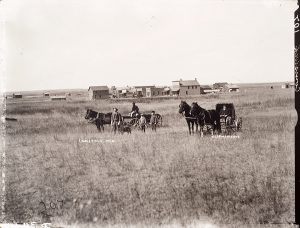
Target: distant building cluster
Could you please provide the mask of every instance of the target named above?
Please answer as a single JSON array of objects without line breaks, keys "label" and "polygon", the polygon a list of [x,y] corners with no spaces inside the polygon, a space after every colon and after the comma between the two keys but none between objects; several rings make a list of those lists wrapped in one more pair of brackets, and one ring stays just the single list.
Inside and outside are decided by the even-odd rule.
[{"label": "distant building cluster", "polygon": [[288,82],[284,84],[281,86],[282,89],[293,88],[295,87],[295,83],[294,82],[290,83]]},{"label": "distant building cluster", "polygon": [[213,86],[205,85],[200,85],[196,78],[192,80],[184,80],[180,79],[172,82],[172,86],[157,86],[153,85],[147,86],[135,86],[117,87],[113,86],[110,88],[107,86],[90,86],[88,90],[90,100],[104,99],[113,98],[124,98],[147,97],[172,96],[190,96],[203,94],[223,92],[239,92],[239,86],[230,84],[226,82],[221,82],[213,84]]},{"label": "distant building cluster", "polygon": [[[240,92],[240,87],[234,84],[230,84],[226,82],[217,82],[212,85],[200,85],[196,78],[192,80],[183,80],[181,79],[173,81],[171,86],[161,86],[149,85],[117,87],[115,86],[109,87],[105,85],[103,86],[90,86],[88,89],[88,96],[90,100],[106,99],[113,98],[124,98],[155,97],[178,96],[182,97],[187,96],[191,96],[205,94],[209,94],[223,92]],[[63,100],[67,100],[71,96],[71,92],[65,93],[59,93],[59,95],[55,92],[54,94],[49,92],[45,92],[41,94],[44,97],[54,101]],[[15,92],[10,95],[5,95],[5,99],[11,98],[15,99],[19,99],[23,98],[25,94],[19,92]],[[282,89],[295,88],[295,82],[286,82],[280,85]],[[82,96],[82,93],[78,93],[74,96]],[[275,87],[273,85],[269,88],[273,89]],[[35,96],[31,96],[25,95],[27,97],[37,97]]]}]

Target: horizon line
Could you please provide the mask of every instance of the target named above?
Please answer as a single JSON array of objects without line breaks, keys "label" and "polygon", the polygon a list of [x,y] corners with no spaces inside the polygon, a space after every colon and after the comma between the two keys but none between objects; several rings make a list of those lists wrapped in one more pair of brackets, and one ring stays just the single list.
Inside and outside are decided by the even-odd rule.
[{"label": "horizon line", "polygon": [[[83,88],[60,88],[62,89],[57,88],[53,88],[51,89],[41,89],[23,90],[14,90],[4,91],[0,91],[1,94],[9,93],[13,93],[17,92],[21,93],[22,92],[31,92],[46,91],[50,91],[67,90],[88,90],[88,87],[87,89]],[[228,83],[229,84],[243,85],[246,84],[262,84],[279,83],[286,83],[295,82],[293,81],[267,81],[265,82],[252,82],[234,83],[236,82]],[[214,84],[204,83],[201,85],[212,85]],[[158,85],[154,84],[150,86],[161,86],[163,85]],[[113,87],[108,85],[104,85],[102,86],[108,86],[109,88]],[[131,86],[128,87],[137,87],[133,85]],[[99,86],[97,85],[90,85],[93,86]],[[163,86],[167,86],[169,85],[165,85]],[[214,82],[217,83],[219,82]],[[115,86],[118,87],[120,86]],[[128,86],[127,84],[126,86]],[[141,84],[140,86],[142,86]],[[125,87],[124,85],[123,87]]]}]

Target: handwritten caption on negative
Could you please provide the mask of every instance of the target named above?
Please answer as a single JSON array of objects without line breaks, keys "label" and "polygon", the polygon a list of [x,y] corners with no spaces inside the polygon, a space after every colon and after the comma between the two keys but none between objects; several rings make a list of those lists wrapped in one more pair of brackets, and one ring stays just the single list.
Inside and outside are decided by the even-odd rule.
[{"label": "handwritten caption on negative", "polygon": [[113,143],[116,141],[112,139],[96,139],[98,138],[90,139],[81,139],[81,137],[78,141],[80,142],[78,143]]}]

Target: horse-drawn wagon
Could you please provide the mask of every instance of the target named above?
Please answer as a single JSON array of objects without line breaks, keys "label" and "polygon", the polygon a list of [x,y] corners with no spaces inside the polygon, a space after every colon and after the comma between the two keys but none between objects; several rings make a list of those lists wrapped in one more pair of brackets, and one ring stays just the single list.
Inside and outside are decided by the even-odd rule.
[{"label": "horse-drawn wagon", "polygon": [[[133,116],[129,114],[130,115],[123,115],[122,117],[124,122],[128,124],[132,127],[134,128],[138,128],[140,127],[139,120],[141,116],[140,114],[133,115]],[[162,116],[159,114],[153,114],[156,116],[157,120],[157,127],[161,127],[162,125]],[[143,114],[146,119],[147,125],[145,126],[149,127],[150,125],[150,123],[151,113],[143,113]]]},{"label": "horse-drawn wagon", "polygon": [[218,114],[219,112],[220,117],[221,133],[224,134],[231,134],[231,133],[240,131],[242,128],[242,118],[236,116],[235,108],[233,104],[234,103],[218,103],[216,106],[216,110]]},{"label": "horse-drawn wagon", "polygon": [[[104,131],[104,125],[106,124],[110,126],[112,113],[111,112],[107,113],[99,113],[88,108],[85,117],[85,119],[87,119],[89,123],[93,123],[96,124],[98,130],[100,131]],[[121,124],[123,128],[140,128],[140,122],[139,120],[141,116],[140,114],[134,115],[133,116],[129,114],[127,115],[122,115],[121,114],[122,118]],[[162,116],[159,114],[153,114],[156,116],[157,122],[157,127],[161,127],[162,125]],[[146,125],[148,128],[150,125],[151,113],[143,113],[146,119],[147,124]]]}]

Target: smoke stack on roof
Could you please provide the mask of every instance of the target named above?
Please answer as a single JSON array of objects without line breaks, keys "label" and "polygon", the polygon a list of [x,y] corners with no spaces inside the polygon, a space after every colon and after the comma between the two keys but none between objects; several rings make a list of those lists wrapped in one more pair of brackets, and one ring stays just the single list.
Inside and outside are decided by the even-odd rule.
[{"label": "smoke stack on roof", "polygon": [[195,81],[197,81],[197,78],[195,76]]}]

